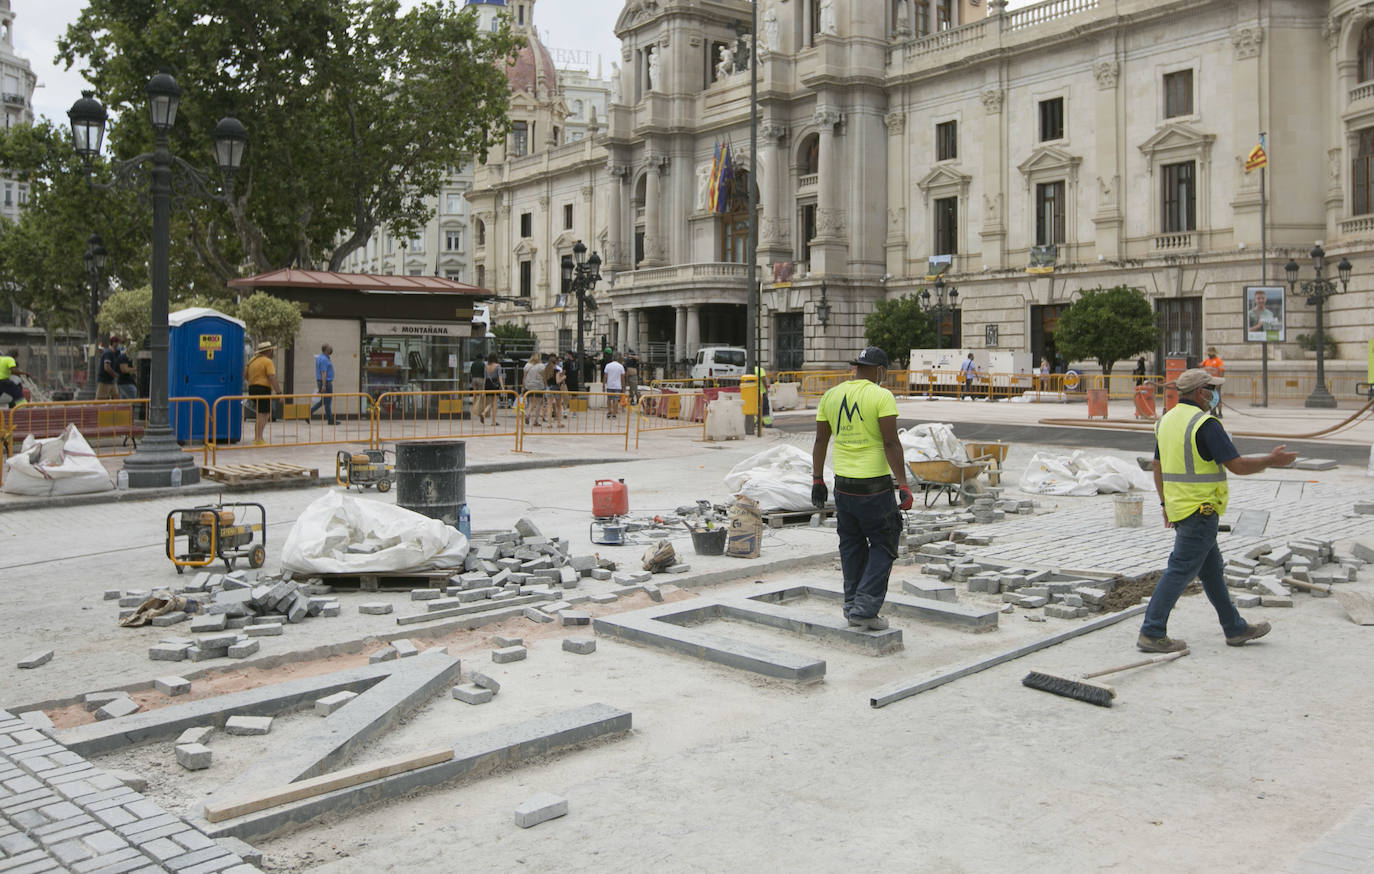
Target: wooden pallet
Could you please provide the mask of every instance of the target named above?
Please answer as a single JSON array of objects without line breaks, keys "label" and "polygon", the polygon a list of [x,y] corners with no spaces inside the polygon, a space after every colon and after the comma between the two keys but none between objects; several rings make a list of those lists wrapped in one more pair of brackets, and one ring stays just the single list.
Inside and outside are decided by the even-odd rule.
[{"label": "wooden pallet", "polygon": [[349,573],[315,574],[310,576],[318,578],[324,584],[336,589],[356,589],[360,591],[405,590],[420,588],[444,588],[450,585],[450,578],[462,572],[461,567],[445,570],[412,571],[373,573]]},{"label": "wooden pallet", "polygon": [[812,509],[797,511],[785,511],[779,510],[762,513],[762,518],[769,528],[777,529],[789,525],[808,525],[814,513],[820,513],[823,519],[833,516],[835,512],[833,506],[828,506],[822,509]]},{"label": "wooden pallet", "polygon": [[231,464],[204,466],[200,468],[202,477],[232,485],[259,482],[277,482],[290,479],[305,479],[317,484],[319,477],[318,470],[282,462],[262,462],[250,464]]}]

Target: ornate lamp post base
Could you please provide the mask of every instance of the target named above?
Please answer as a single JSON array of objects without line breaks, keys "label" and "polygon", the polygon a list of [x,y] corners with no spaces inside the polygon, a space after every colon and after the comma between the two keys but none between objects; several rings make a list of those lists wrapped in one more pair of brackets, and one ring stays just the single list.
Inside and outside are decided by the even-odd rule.
[{"label": "ornate lamp post base", "polygon": [[1337,400],[1326,388],[1323,384],[1319,383],[1309,395],[1304,402],[1304,406],[1308,408],[1324,408],[1328,409],[1337,407]]},{"label": "ornate lamp post base", "polygon": [[190,485],[200,481],[200,469],[194,457],[181,449],[170,430],[160,430],[146,433],[135,453],[125,459],[123,467],[128,474],[129,488],[147,488],[168,487],[172,485],[172,471],[179,468],[181,472],[181,485]]}]

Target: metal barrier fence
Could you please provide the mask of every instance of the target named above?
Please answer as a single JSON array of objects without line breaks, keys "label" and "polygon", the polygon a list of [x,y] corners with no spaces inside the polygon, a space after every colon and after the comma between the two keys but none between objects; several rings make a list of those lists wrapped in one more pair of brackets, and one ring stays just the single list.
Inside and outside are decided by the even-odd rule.
[{"label": "metal barrier fence", "polygon": [[705,423],[708,394],[702,389],[683,391],[669,389],[656,393],[647,393],[640,398],[636,413],[636,450],[639,446],[640,436],[646,432],[657,432],[688,429],[698,429],[701,433],[701,439],[705,440]]},{"label": "metal barrier fence", "polygon": [[518,437],[519,419],[518,396],[513,390],[471,391],[446,391],[386,392],[379,395],[372,409],[373,428],[369,438],[369,447],[376,449],[386,442],[449,438],[467,438],[503,436]]},{"label": "metal barrier fence", "polygon": [[517,432],[516,451],[524,451],[525,439],[537,437],[549,437],[557,439],[596,436],[623,437],[625,450],[629,449],[629,434],[634,411],[627,405],[628,395],[615,392],[577,392],[546,390],[532,390],[524,393],[520,399]]},{"label": "metal barrier fence", "polygon": [[[213,405],[209,444],[211,463],[217,463],[220,451],[238,451],[265,447],[306,446],[345,443],[373,445],[374,422],[372,398],[364,393],[336,393],[328,395],[300,393],[271,395],[229,395],[218,398]],[[263,432],[271,441],[256,443],[249,429],[255,430],[262,404],[270,405],[268,428]],[[334,424],[327,422],[323,401],[329,397]],[[318,417],[311,410],[316,402],[320,403]]]},{"label": "metal barrier fence", "polygon": [[[39,439],[60,436],[68,425],[75,425],[97,457],[120,457],[133,454],[145,431],[149,402],[148,398],[30,402],[0,413],[0,484],[3,484],[3,461],[12,454],[25,437],[31,435]],[[183,421],[192,425],[190,431],[204,433],[204,424],[210,419],[208,404],[200,397],[169,398],[169,419],[175,433]],[[200,447],[203,459],[208,462],[210,449],[202,440]]]},{"label": "metal barrier fence", "polygon": [[[1268,396],[1270,402],[1299,402],[1305,400],[1316,386],[1316,373],[1296,375],[1270,372]],[[1358,390],[1357,386],[1368,382],[1367,377],[1354,373],[1336,373],[1326,372],[1326,387],[1339,404],[1367,403],[1368,397]],[[1260,375],[1254,375],[1229,379],[1221,389],[1223,400],[1234,402],[1247,395],[1251,404],[1261,403],[1264,393]]]}]

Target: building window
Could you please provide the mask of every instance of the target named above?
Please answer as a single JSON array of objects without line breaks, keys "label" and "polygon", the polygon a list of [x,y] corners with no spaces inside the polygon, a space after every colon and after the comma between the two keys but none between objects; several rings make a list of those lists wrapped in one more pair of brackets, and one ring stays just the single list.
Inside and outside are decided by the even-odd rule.
[{"label": "building window", "polygon": [[552,129],[552,145],[556,147],[556,146],[560,145],[560,128],[555,125]]},{"label": "building window", "polygon": [[1161,205],[1162,211],[1162,232],[1169,233],[1192,231],[1196,229],[1196,162],[1189,161],[1180,163],[1164,165],[1161,169],[1162,189]]},{"label": "building window", "polygon": [[517,23],[523,26],[525,23],[525,8],[523,4],[517,6]]},{"label": "building window", "polygon": [[798,170],[801,175],[810,175],[818,173],[819,163],[819,135],[811,134],[804,139],[799,152],[799,165]]},{"label": "building window", "polygon": [[645,231],[643,227],[637,227],[635,231],[634,240],[634,262],[636,269],[645,258]]},{"label": "building window", "polygon": [[720,261],[726,263],[745,263],[749,227],[748,212],[748,187],[750,183],[750,174],[746,171],[737,171],[726,187],[726,210],[720,221]]},{"label": "building window", "polygon": [[934,201],[935,221],[934,255],[952,255],[958,252],[957,238],[958,224],[958,197],[953,197],[939,198]]},{"label": "building window", "polygon": [[452,281],[462,282],[462,277],[461,270],[451,270],[446,272],[446,278]]},{"label": "building window", "polygon": [[936,0],[936,24],[939,31],[948,30],[954,26],[953,0]]},{"label": "building window", "polygon": [[1065,240],[1065,181],[1036,184],[1036,245],[1042,246],[1062,244]]},{"label": "building window", "polygon": [[512,142],[511,153],[512,157],[520,157],[528,154],[529,148],[529,127],[527,123],[523,121],[513,122],[512,131]]},{"label": "building window", "polygon": [[423,270],[420,268],[410,268],[407,275],[414,276],[419,276],[423,275]]},{"label": "building window", "polygon": [[424,253],[424,238],[421,236],[415,236],[410,239],[407,244],[407,248],[413,253]]},{"label": "building window", "polygon": [[573,226],[573,218],[574,216],[572,204],[565,204],[563,207],[563,229],[567,230],[571,230]]},{"label": "building window", "polygon": [[533,236],[532,229],[532,213],[526,212],[521,214],[520,219],[520,234],[522,238],[529,238]]},{"label": "building window", "polygon": [[485,288],[486,280],[486,276],[485,265],[477,265],[476,270],[476,286]]},{"label": "building window", "polygon": [[1374,212],[1374,127],[1358,131],[1357,144],[1352,173],[1352,215],[1362,215]]},{"label": "building window", "polygon": [[936,160],[942,161],[956,159],[958,155],[957,140],[957,121],[948,121],[936,125]]},{"label": "building window", "polygon": [[445,232],[445,251],[460,251],[462,248],[462,234],[461,230],[449,230]]},{"label": "building window", "polygon": [[930,21],[929,10],[926,4],[919,2],[914,3],[915,19],[913,23],[915,34],[918,38],[926,36],[930,34]]},{"label": "building window", "polygon": [[817,206],[813,203],[800,206],[799,223],[798,260],[809,264],[811,257],[811,243],[816,235]]},{"label": "building window", "polygon": [[1193,71],[1189,69],[1166,74],[1164,78],[1165,104],[1164,113],[1165,118],[1193,115]]},{"label": "building window", "polygon": [[1048,141],[1062,139],[1064,135],[1064,115],[1063,98],[1054,98],[1039,102],[1040,141]]},{"label": "building window", "polygon": [[13,185],[7,182],[4,187],[4,200],[3,202],[4,206],[8,207],[13,205]]},{"label": "building window", "polygon": [[478,220],[476,223],[476,245],[480,248],[485,246],[486,242],[486,230],[484,221]]},{"label": "building window", "polygon": [[526,298],[531,297],[532,291],[532,262],[528,260],[523,260],[519,262],[519,296]]},{"label": "building window", "polygon": [[820,23],[822,0],[808,0],[807,7],[807,23],[808,27],[807,40],[808,45],[815,45],[816,36],[820,31]]},{"label": "building window", "polygon": [[462,211],[463,195],[458,193],[447,193],[445,200],[445,213],[452,215],[460,214]]},{"label": "building window", "polygon": [[1365,25],[1361,32],[1358,50],[1358,64],[1357,71],[1358,81],[1362,83],[1368,81],[1374,80],[1374,22]]}]

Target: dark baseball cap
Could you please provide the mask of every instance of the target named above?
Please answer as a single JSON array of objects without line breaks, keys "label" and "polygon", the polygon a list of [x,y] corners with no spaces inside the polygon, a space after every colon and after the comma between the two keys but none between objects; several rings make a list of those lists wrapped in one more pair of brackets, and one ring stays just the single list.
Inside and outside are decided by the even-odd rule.
[{"label": "dark baseball cap", "polygon": [[865,348],[857,358],[849,361],[849,365],[857,365],[887,367],[889,366],[889,360],[887,355],[881,348],[874,346],[870,346]]}]

